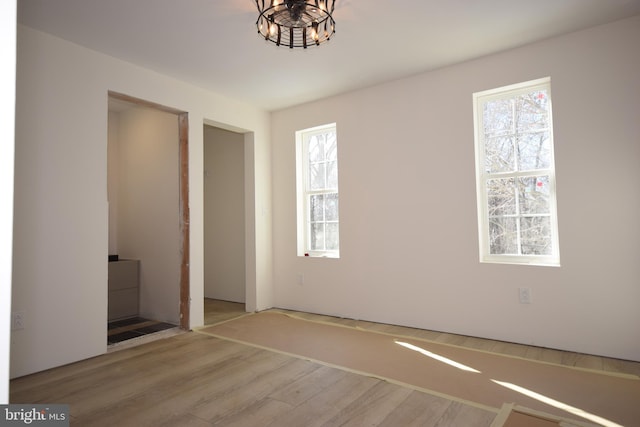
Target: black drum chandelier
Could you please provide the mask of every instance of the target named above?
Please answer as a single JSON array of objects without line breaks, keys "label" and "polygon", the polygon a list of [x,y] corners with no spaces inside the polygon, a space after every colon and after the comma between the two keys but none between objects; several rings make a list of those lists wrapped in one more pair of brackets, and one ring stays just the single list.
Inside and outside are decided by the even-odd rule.
[{"label": "black drum chandelier", "polygon": [[335,0],[256,0],[259,15],[256,24],[259,33],[265,40],[273,42],[278,46],[287,46],[291,48],[306,48],[310,46],[318,46],[323,43],[329,41],[335,32],[335,21],[332,16],[334,9]]}]

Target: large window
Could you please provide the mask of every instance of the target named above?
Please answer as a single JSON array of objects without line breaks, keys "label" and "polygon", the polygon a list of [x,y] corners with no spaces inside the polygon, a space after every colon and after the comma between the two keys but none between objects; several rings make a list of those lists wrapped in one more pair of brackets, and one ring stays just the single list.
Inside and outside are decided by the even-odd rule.
[{"label": "large window", "polygon": [[555,178],[550,78],[538,80],[482,92],[474,93],[475,139],[480,255],[480,262],[512,263],[544,265],[559,265],[559,254],[556,209]]},{"label": "large window", "polygon": [[339,205],[338,182],[337,143],[336,124],[330,124],[296,132],[297,169],[298,181],[298,255],[306,256],[339,257]]}]

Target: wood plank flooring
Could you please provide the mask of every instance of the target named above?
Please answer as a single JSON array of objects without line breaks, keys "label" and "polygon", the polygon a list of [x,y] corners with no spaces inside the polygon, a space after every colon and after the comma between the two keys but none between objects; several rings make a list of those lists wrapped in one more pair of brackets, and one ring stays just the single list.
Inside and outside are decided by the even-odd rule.
[{"label": "wood plank flooring", "polygon": [[217,300],[209,298],[205,298],[204,303],[204,324],[209,325],[232,319],[245,314],[245,303],[240,303]]},{"label": "wood plank flooring", "polygon": [[[218,339],[193,332],[189,332],[13,380],[10,385],[10,399],[12,403],[66,403],[70,405],[71,425],[78,426],[288,426],[452,426],[471,427],[489,426],[497,413],[417,391],[409,388],[289,356]],[[620,372],[640,374],[640,363],[621,361],[421,330],[282,310],[278,310],[311,319],[358,326],[381,331],[419,337],[566,364]],[[219,312],[222,317],[243,315],[244,307],[217,302],[210,306],[227,306]]]}]

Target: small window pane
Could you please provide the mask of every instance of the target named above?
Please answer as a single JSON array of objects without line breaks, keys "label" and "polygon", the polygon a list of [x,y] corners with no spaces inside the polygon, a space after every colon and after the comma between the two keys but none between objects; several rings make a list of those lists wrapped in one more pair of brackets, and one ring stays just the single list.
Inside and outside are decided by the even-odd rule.
[{"label": "small window pane", "polygon": [[550,217],[547,216],[543,217],[525,217],[521,219],[521,245],[522,254],[527,255],[548,255],[552,254],[551,226]]},{"label": "small window pane", "polygon": [[551,162],[551,144],[549,132],[545,131],[543,132],[530,133],[520,135],[518,139],[518,154],[519,170],[523,171],[532,170],[546,169],[550,168]]},{"label": "small window pane", "polygon": [[336,250],[339,248],[338,223],[326,223],[326,250]]},{"label": "small window pane", "polygon": [[337,142],[335,133],[329,133],[327,134],[326,135],[327,139],[326,144],[326,159],[329,160],[337,160]]},{"label": "small window pane", "polygon": [[514,255],[518,254],[517,241],[517,227],[516,218],[507,217],[509,218],[493,218],[489,220],[490,253],[495,254]]},{"label": "small window pane", "polygon": [[310,250],[315,250],[319,251],[324,250],[324,223],[312,223],[310,227]]},{"label": "small window pane", "polygon": [[550,211],[549,176],[539,176],[537,177],[522,177],[518,179],[519,189],[519,194],[520,212],[523,214],[548,214]]},{"label": "small window pane", "polygon": [[485,147],[486,152],[485,163],[486,170],[488,173],[509,172],[515,170],[514,141],[513,137],[498,137],[487,139]]},{"label": "small window pane", "polygon": [[324,221],[324,195],[314,195],[310,197],[310,219],[312,222],[317,221]]},{"label": "small window pane", "polygon": [[325,221],[338,221],[338,194],[336,193],[326,195],[326,207],[325,214],[326,216]]},{"label": "small window pane", "polygon": [[513,106],[511,100],[507,99],[508,100],[496,100],[486,102],[484,106],[484,132],[487,137],[503,134],[511,131],[513,127]]},{"label": "small window pane", "polygon": [[517,122],[517,129],[521,132],[528,132],[549,128],[548,99],[546,91],[536,91],[518,96],[516,100]]},{"label": "small window pane", "polygon": [[511,215],[516,214],[516,205],[515,182],[514,178],[509,178],[505,179],[492,179],[487,181],[488,211],[489,216]]},{"label": "small window pane", "polygon": [[310,162],[318,162],[324,160],[324,145],[322,140],[317,135],[310,137],[309,142],[309,158]]},{"label": "small window pane", "polygon": [[321,189],[325,188],[325,170],[326,166],[325,163],[318,163],[314,164],[309,164],[309,185],[310,189],[315,190]]},{"label": "small window pane", "polygon": [[327,172],[327,188],[332,189],[336,189],[338,186],[338,176],[337,161],[331,161],[326,164]]}]

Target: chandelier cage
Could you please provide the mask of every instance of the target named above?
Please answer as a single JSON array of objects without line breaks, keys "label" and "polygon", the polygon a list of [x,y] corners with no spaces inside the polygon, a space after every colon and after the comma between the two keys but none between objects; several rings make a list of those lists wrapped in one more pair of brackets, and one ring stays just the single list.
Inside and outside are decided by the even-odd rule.
[{"label": "chandelier cage", "polygon": [[259,16],[256,22],[258,33],[266,40],[274,43],[278,46],[287,46],[291,48],[306,48],[310,46],[317,46],[330,40],[335,32],[335,21],[332,15],[334,10],[335,0],[315,0],[311,1],[299,0],[256,0]]}]

